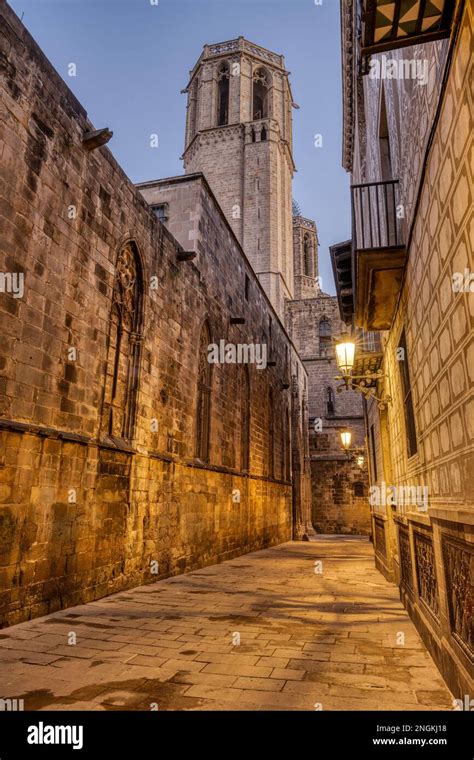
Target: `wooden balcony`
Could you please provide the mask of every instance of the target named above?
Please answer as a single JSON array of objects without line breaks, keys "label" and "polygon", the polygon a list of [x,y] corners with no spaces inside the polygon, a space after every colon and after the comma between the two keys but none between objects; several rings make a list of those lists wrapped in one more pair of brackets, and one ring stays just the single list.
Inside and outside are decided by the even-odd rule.
[{"label": "wooden balcony", "polygon": [[389,181],[355,185],[351,186],[353,235],[352,256],[352,281],[354,301],[355,324],[367,331],[373,331],[389,329],[393,318],[399,295],[406,261],[406,251],[402,221],[403,212],[400,204],[398,179]]}]

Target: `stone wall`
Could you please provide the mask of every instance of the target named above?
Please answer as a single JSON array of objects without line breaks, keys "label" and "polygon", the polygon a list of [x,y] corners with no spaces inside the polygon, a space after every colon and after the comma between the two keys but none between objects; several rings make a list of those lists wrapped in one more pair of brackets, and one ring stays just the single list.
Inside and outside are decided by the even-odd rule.
[{"label": "stone wall", "polygon": [[[308,406],[310,430],[311,490],[312,524],[317,533],[370,535],[371,521],[368,499],[368,477],[362,399],[359,393],[344,390],[338,394],[337,387],[341,383],[334,378],[339,372],[334,354],[333,341],[345,327],[341,321],[336,297],[320,292],[313,298],[304,298],[286,303],[286,322],[291,336],[303,360],[308,376]],[[360,468],[353,457],[347,457],[342,448],[340,432],[348,429],[353,433],[351,447],[364,456],[364,464]],[[329,340],[320,337],[320,325],[322,320],[327,320],[330,332]],[[296,245],[300,240],[295,236]]]},{"label": "stone wall", "polygon": [[[303,463],[306,425],[300,413],[298,439],[292,425],[282,426],[286,411],[292,414],[294,394],[303,399],[306,373],[231,230],[202,177],[194,179],[203,235],[196,243],[194,260],[181,260],[183,248],[161,224],[106,148],[87,151],[82,136],[93,128],[85,112],[7,5],[2,3],[0,151],[0,272],[25,275],[23,294],[5,287],[0,295],[0,412],[0,624],[10,624],[72,604],[93,600],[124,588],[209,564],[292,537],[293,490],[285,460],[291,436]],[[262,327],[272,321],[273,365],[264,370],[249,366],[249,463],[242,468],[244,367],[235,364],[213,365],[209,388],[198,385],[206,362],[201,349],[204,324],[210,339],[247,343],[263,340]],[[196,453],[199,412],[209,420],[209,449],[204,460]],[[292,377],[293,389],[281,385],[285,372]],[[230,318],[245,314],[245,324],[233,325]],[[245,299],[245,276],[250,280],[251,299]],[[204,410],[206,392],[211,402]]]},{"label": "stone wall", "polygon": [[334,455],[326,460],[320,458],[311,460],[312,486],[312,521],[316,532],[323,534],[342,534],[371,535],[370,513],[368,507],[368,482],[366,468],[362,469],[353,461],[349,462],[342,457],[338,459]]}]

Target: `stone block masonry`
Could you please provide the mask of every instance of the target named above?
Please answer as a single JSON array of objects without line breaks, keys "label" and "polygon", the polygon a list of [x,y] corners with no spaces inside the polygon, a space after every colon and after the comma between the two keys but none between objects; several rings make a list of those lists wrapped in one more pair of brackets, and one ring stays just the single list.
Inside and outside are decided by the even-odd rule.
[{"label": "stone block masonry", "polygon": [[[337,298],[320,291],[311,298],[311,288],[303,281],[311,279],[298,275],[302,283],[298,289],[307,296],[286,303],[286,323],[290,334],[301,356],[308,374],[308,408],[310,424],[310,439],[312,523],[316,532],[322,534],[348,534],[371,535],[371,520],[368,496],[368,472],[366,455],[362,467],[358,466],[353,457],[348,458],[342,450],[340,432],[349,428],[352,434],[351,447],[365,455],[365,430],[361,395],[353,391],[336,392],[340,383],[334,379],[339,373],[334,353],[333,341],[339,337],[344,327],[340,319]],[[298,261],[299,240],[303,220],[306,228],[311,229],[311,221],[296,217],[294,221],[295,241],[295,260]],[[316,253],[314,271],[318,270]]]},{"label": "stone block masonry", "polygon": [[[1,4],[0,95],[0,271],[24,275],[24,295],[0,292],[0,626],[43,614],[288,540],[309,521],[309,466],[304,447],[308,429],[302,415],[306,371],[202,176],[191,179],[199,199],[201,239],[184,247],[167,231],[106,148],[86,151],[82,135],[94,129],[82,108],[5,2]],[[228,364],[215,366],[206,374],[205,342],[223,339],[236,343],[271,342],[272,363],[265,370]],[[184,248],[197,254],[195,260],[180,260]],[[245,315],[244,324],[231,324],[231,319]]]}]

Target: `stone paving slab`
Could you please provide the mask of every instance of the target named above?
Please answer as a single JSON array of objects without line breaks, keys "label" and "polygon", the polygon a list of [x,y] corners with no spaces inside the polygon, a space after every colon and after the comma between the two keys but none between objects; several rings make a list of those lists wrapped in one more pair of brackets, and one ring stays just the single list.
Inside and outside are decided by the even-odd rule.
[{"label": "stone paving slab", "polygon": [[[375,569],[371,544],[364,537],[320,537],[310,542],[293,542],[128,591],[0,631],[0,698],[22,698],[26,710],[367,710],[452,710],[452,697],[398,598],[398,590]],[[315,572],[317,559],[322,562],[322,572]],[[70,645],[71,634],[76,634],[76,645]]]}]

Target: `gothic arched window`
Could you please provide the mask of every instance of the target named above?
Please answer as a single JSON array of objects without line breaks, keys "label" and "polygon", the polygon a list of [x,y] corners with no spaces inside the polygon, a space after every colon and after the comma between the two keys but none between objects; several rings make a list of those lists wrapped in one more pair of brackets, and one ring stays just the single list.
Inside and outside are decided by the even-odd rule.
[{"label": "gothic arched window", "polygon": [[139,370],[141,334],[140,336],[142,307],[143,281],[138,251],[134,242],[129,241],[121,250],[118,256],[115,273],[109,329],[108,346],[103,412],[103,431],[109,435],[129,440],[133,438]]},{"label": "gothic arched window", "polygon": [[228,62],[221,63],[218,73],[218,114],[217,125],[220,126],[228,124],[229,114],[229,96],[230,74]]},{"label": "gothic arched window", "polygon": [[303,240],[304,266],[304,276],[312,276],[312,245],[310,235],[306,233]]},{"label": "gothic arched window", "polygon": [[255,71],[253,77],[253,114],[252,119],[255,120],[263,119],[268,117],[268,88],[269,84],[268,79],[268,75],[264,69],[260,68]]},{"label": "gothic arched window", "polygon": [[244,365],[242,369],[241,405],[241,469],[247,472],[250,468],[250,412],[251,406],[250,383],[250,376],[248,366]]},{"label": "gothic arched window", "polygon": [[284,480],[289,480],[291,472],[290,457],[291,453],[290,440],[290,420],[288,407],[286,407],[284,416],[283,417],[282,446],[282,474]]},{"label": "gothic arched window", "polygon": [[208,348],[211,342],[211,336],[209,326],[206,321],[202,327],[199,345],[198,371],[197,384],[196,428],[196,456],[203,461],[209,461],[210,427],[210,410],[212,367],[208,360]]},{"label": "gothic arched window", "polygon": [[330,351],[331,347],[331,325],[329,320],[324,316],[319,323],[319,352],[320,356],[327,356]]},{"label": "gothic arched window", "polygon": [[330,416],[335,414],[334,393],[332,388],[328,387],[326,391],[326,401],[327,415]]},{"label": "gothic arched window", "polygon": [[197,77],[191,86],[189,102],[189,128],[188,143],[192,140],[196,133],[197,125],[198,99],[199,81]]},{"label": "gothic arched window", "polygon": [[272,389],[270,388],[268,398],[268,474],[271,478],[275,476],[274,447],[274,417],[275,413],[274,406],[274,401]]}]

